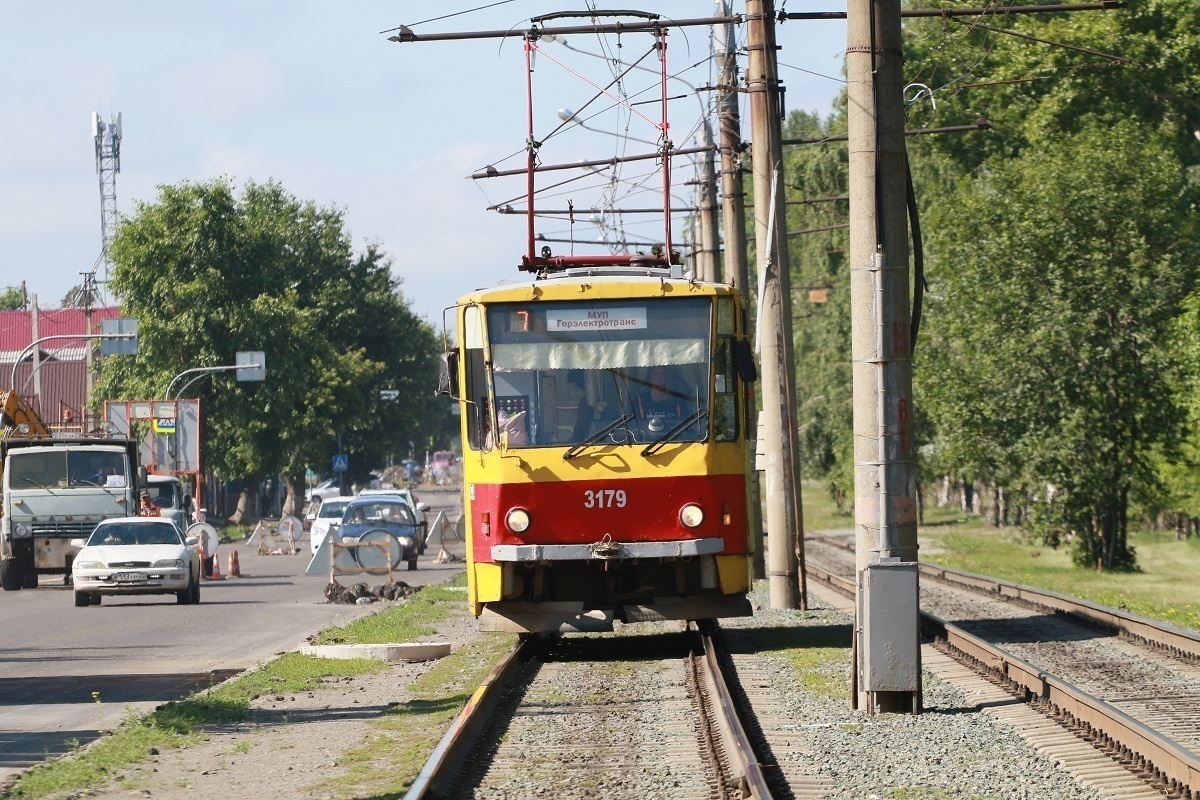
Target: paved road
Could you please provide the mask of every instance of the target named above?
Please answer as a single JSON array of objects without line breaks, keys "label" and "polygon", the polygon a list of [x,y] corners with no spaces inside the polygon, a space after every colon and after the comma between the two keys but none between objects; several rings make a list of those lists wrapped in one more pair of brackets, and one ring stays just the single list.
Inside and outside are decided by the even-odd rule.
[{"label": "paved road", "polygon": [[[0,611],[4,619],[0,644],[0,780],[72,745],[90,740],[119,723],[131,707],[142,712],[221,680],[303,644],[307,636],[329,624],[340,624],[374,610],[371,606],[327,605],[323,593],[328,578],[304,576],[311,552],[305,539],[298,555],[259,556],[244,546],[221,545],[221,567],[225,570],[228,551],[238,549],[242,578],[204,582],[199,606],[177,606],[173,595],[105,598],[101,606],[75,608],[71,589],[46,577],[39,589],[0,593]],[[435,564],[436,547],[422,559],[417,572],[399,571],[395,577],[412,585],[443,582],[463,569],[463,563]],[[461,506],[456,493],[430,490],[418,495],[433,506],[430,519],[441,509],[454,520]],[[447,549],[461,557],[463,544],[452,541]]]}]

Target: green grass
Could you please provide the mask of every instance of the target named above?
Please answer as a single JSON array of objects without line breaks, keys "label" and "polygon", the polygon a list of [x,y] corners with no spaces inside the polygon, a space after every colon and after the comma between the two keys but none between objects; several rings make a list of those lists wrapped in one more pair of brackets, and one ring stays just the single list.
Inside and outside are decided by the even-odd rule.
[{"label": "green grass", "polygon": [[850,633],[849,628],[812,626],[814,627],[783,627],[759,629],[749,633],[757,651],[774,650],[788,662],[793,671],[795,681],[808,692],[818,696],[839,699],[849,699],[849,682],[848,678]]},{"label": "green grass", "polygon": [[853,527],[852,505],[847,505],[847,514],[839,514],[836,505],[830,496],[824,484],[814,481],[803,481],[801,487],[802,516],[806,533],[825,530],[847,529]]},{"label": "green grass", "polygon": [[314,645],[353,643],[377,644],[410,641],[420,636],[430,635],[436,632],[436,624],[452,614],[465,603],[465,595],[462,589],[466,584],[465,573],[444,584],[427,586],[400,606],[393,606],[380,613],[357,619],[343,627],[323,629],[313,640]]},{"label": "green grass", "polygon": [[1172,535],[1140,530],[1131,535],[1131,544],[1136,548],[1139,571],[1129,573],[1107,572],[1075,566],[1066,548],[1057,550],[1027,541],[1017,529],[986,528],[976,525],[972,528],[950,526],[921,532],[922,560],[970,572],[985,574],[1078,597],[1195,630],[1200,630],[1200,602],[1193,588],[1195,576],[1200,570],[1200,543],[1194,540],[1176,541]]},{"label": "green grass", "polygon": [[[291,652],[232,681],[176,702],[167,703],[145,716],[130,716],[113,732],[61,758],[32,768],[0,795],[14,800],[83,791],[107,783],[117,772],[150,758],[152,748],[159,750],[182,747],[203,740],[205,732],[221,725],[246,719],[252,701],[260,696],[305,691],[321,687],[324,678],[356,675],[388,669],[386,662],[367,659],[323,659]],[[404,603],[355,621],[341,628],[325,628],[316,638],[323,643],[376,643],[402,641],[435,631],[432,624],[455,613],[463,613],[464,592],[447,587],[465,585],[465,575],[447,585],[426,587]]]},{"label": "green grass", "polygon": [[[965,571],[983,574],[1066,594],[1200,631],[1200,601],[1191,587],[1200,571],[1200,538],[1177,541],[1172,533],[1141,530],[1131,533],[1130,544],[1135,546],[1139,571],[1130,573],[1103,572],[1073,565],[1070,552],[1064,548],[1056,550],[1030,541],[1018,527],[991,528],[977,515],[964,513],[956,507],[940,508],[927,505],[919,532],[920,560]],[[810,481],[802,487],[806,535],[818,535],[821,530],[851,528],[851,517],[837,515],[835,506],[822,486]]]},{"label": "green grass", "polygon": [[255,671],[224,685],[177,702],[171,702],[144,716],[130,716],[111,733],[100,738],[89,747],[71,753],[60,759],[33,767],[2,795],[6,798],[35,798],[57,793],[78,791],[105,783],[117,772],[150,757],[152,748],[160,750],[181,747],[201,740],[205,727],[244,720],[253,698],[265,694],[302,691],[319,686],[322,676],[353,675],[384,669],[383,662],[362,659],[350,660],[327,660],[293,653],[283,656]]},{"label": "green grass", "polygon": [[343,775],[323,781],[310,790],[340,798],[369,797],[379,800],[402,797],[449,725],[499,658],[517,640],[514,635],[489,634],[482,637],[460,651],[440,661],[409,687],[414,699],[390,709],[379,719],[372,723],[374,732],[358,745],[340,755],[337,762],[347,770]]},{"label": "green grass", "polygon": [[1001,796],[992,794],[982,795],[973,794],[963,795],[956,790],[949,790],[937,787],[907,787],[890,790],[889,795],[895,800],[1002,800]]}]

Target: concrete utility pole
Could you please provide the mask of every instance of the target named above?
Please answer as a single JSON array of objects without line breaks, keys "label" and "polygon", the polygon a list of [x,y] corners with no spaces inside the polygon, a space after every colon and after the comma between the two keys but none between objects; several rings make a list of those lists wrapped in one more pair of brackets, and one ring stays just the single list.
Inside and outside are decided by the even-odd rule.
[{"label": "concrete utility pole", "polygon": [[[733,25],[714,26],[718,52],[721,63],[720,91],[718,111],[721,161],[721,192],[724,240],[724,278],[745,295],[749,290],[746,254],[746,240],[744,194],[741,153],[742,147],[738,93],[738,67]],[[718,0],[717,16],[728,16],[731,10],[730,0]]]},{"label": "concrete utility pole", "polygon": [[702,267],[700,276],[703,281],[716,282],[720,279],[718,236],[718,207],[716,198],[717,190],[715,160],[712,148],[712,130],[707,116],[702,122],[701,135],[701,146],[708,148],[700,156],[699,166],[701,171],[699,212],[700,234],[697,244],[701,257],[699,262]]},{"label": "concrete utility pole", "polygon": [[749,58],[748,79],[753,137],[753,166],[757,257],[759,261],[759,314],[757,325],[761,365],[762,409],[761,428],[766,450],[766,522],[768,541],[767,566],[772,608],[781,609],[806,608],[806,596],[802,584],[802,563],[798,571],[798,553],[802,552],[802,519],[799,499],[798,454],[795,432],[796,407],[793,383],[795,376],[789,266],[787,247],[779,87],[776,68],[773,0],[747,0],[746,12]]},{"label": "concrete utility pole", "polygon": [[[738,64],[733,24],[714,25],[714,34],[721,70],[718,112],[721,164],[721,208],[724,243],[723,279],[748,297],[747,246],[741,152],[743,148],[741,135],[738,90]],[[766,577],[764,556],[760,485],[753,461],[756,456],[751,452],[748,473],[751,477],[750,500],[748,507],[749,529],[756,543],[753,559],[754,577],[759,580]],[[730,0],[717,0],[716,16],[731,16]],[[757,420],[757,413],[751,408],[750,422]]]},{"label": "concrete utility pole", "polygon": [[921,710],[915,481],[913,465],[910,320],[900,0],[847,0],[848,40],[847,45],[851,288],[857,597],[853,704],[872,713]]}]

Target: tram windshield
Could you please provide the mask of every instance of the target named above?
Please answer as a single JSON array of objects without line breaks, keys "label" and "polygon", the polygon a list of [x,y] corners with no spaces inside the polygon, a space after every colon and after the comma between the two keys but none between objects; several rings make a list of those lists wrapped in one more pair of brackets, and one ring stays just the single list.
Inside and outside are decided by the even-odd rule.
[{"label": "tram windshield", "polygon": [[[712,298],[641,298],[606,301],[497,304],[487,310],[487,327],[491,345],[496,435],[506,435],[508,447],[570,446],[593,440],[598,444],[654,442],[665,439],[675,442],[696,442],[707,437],[710,394],[711,332]],[[489,443],[494,441],[491,410],[484,415]],[[612,429],[596,440],[596,435],[610,425]]]}]

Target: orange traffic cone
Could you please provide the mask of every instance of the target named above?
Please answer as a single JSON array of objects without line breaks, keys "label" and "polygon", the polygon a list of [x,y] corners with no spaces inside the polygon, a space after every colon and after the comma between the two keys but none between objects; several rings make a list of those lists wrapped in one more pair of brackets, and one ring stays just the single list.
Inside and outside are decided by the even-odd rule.
[{"label": "orange traffic cone", "polygon": [[219,553],[215,553],[212,558],[212,572],[210,576],[212,580],[223,580],[224,577],[221,573],[219,563]]},{"label": "orange traffic cone", "polygon": [[211,561],[205,551],[203,543],[203,537],[201,537],[201,544],[199,545],[199,549],[201,572],[202,578],[209,578],[211,574]]},{"label": "orange traffic cone", "polygon": [[230,577],[241,577],[238,552],[236,550],[229,552],[228,561],[228,572]]}]

